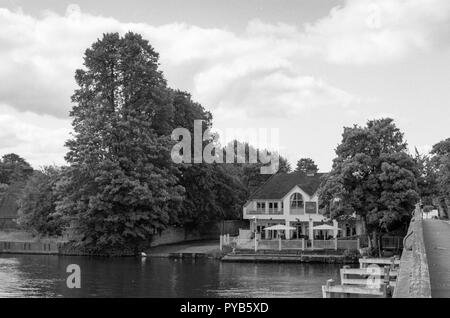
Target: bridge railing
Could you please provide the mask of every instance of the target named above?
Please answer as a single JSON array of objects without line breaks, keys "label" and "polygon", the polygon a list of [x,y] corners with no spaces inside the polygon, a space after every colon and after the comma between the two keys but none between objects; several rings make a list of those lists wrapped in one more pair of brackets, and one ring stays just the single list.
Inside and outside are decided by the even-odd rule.
[{"label": "bridge railing", "polygon": [[419,207],[417,206],[414,212],[409,226],[408,233],[404,238],[403,245],[404,246],[400,263],[400,268],[393,296],[395,298],[431,298],[431,289],[429,272],[423,235],[422,217],[422,213]]}]

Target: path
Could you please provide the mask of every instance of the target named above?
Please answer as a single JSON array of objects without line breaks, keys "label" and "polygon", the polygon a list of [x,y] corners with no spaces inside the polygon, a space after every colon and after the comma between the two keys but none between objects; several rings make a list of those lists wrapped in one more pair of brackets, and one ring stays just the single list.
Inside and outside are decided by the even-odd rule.
[{"label": "path", "polygon": [[423,228],[425,245],[431,282],[431,291],[432,297],[443,298],[450,298],[450,224],[448,221],[436,220],[430,220],[428,219],[423,221]]}]

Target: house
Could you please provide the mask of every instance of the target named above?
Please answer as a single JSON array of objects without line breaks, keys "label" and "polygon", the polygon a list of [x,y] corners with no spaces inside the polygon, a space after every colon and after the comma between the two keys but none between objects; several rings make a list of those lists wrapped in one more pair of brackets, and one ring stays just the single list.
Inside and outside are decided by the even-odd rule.
[{"label": "house", "polygon": [[[264,239],[272,239],[276,233],[264,229],[274,225],[280,224],[296,228],[285,232],[286,239],[298,239],[302,238],[311,239],[327,239],[333,237],[343,237],[354,236],[364,234],[364,225],[356,216],[350,217],[343,221],[331,220],[325,215],[325,211],[319,208],[319,203],[318,190],[324,173],[312,173],[295,172],[291,173],[277,173],[270,178],[250,196],[243,208],[243,218],[250,221],[250,232],[254,234],[256,229],[257,238]],[[328,223],[336,230],[315,230],[314,227]]]}]

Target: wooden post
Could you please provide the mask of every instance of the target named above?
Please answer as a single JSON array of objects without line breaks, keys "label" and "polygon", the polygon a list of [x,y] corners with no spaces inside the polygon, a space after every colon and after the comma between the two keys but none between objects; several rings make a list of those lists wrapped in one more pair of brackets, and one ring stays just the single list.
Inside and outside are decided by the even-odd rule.
[{"label": "wooden post", "polygon": [[343,285],[343,284],[345,277],[344,271],[342,269],[348,269],[351,267],[347,265],[344,265],[343,267],[340,272],[341,281],[341,285]]},{"label": "wooden post", "polygon": [[224,236],[220,235],[220,242],[219,240],[220,251],[224,250],[223,249],[223,237]]},{"label": "wooden post", "polygon": [[383,296],[381,297],[386,298],[387,298],[387,285],[385,283],[381,283],[380,290],[382,292]]},{"label": "wooden post", "polygon": [[390,277],[389,278],[390,270],[390,266],[384,266],[384,283],[386,286],[389,285]]},{"label": "wooden post", "polygon": [[[365,268],[366,267],[366,263],[364,263],[360,262],[360,268]],[[365,259],[368,257],[366,256],[361,257],[364,259]]]},{"label": "wooden post", "polygon": [[331,298],[331,293],[328,292],[328,291],[330,287],[335,285],[335,281],[333,279],[329,279],[328,281],[327,279],[326,285],[324,290],[323,288],[323,298]]},{"label": "wooden post", "polygon": [[305,249],[305,240],[306,239],[302,238],[302,251],[306,250]]}]

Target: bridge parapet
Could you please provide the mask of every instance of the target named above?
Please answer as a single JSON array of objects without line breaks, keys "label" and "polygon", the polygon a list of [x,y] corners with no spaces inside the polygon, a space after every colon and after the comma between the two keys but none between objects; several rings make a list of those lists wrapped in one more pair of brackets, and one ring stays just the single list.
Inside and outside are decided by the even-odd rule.
[{"label": "bridge parapet", "polygon": [[431,289],[429,272],[427,259],[423,235],[422,213],[419,207],[417,206],[414,212],[409,226],[408,233],[404,240],[403,249],[398,277],[396,287],[393,296],[395,298],[431,298]]}]

